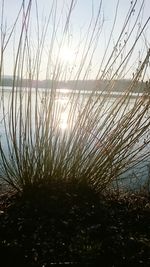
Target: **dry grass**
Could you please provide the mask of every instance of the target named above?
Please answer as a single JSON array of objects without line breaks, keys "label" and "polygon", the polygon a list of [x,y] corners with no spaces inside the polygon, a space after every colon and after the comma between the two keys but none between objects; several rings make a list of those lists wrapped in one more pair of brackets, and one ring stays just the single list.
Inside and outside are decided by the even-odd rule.
[{"label": "dry grass", "polygon": [[[101,37],[101,30],[104,25],[102,19],[102,9],[101,2],[96,17],[92,16],[88,29],[83,40],[79,41],[76,56],[72,64],[78,67],[70,72],[66,62],[62,62],[60,56],[61,50],[69,41],[72,11],[75,7],[75,0],[71,1],[66,18],[57,15],[57,0],[52,3],[50,14],[41,31],[39,25],[38,0],[35,5],[29,0],[25,6],[24,1],[8,37],[4,32],[4,11],[2,6],[1,49],[1,62],[0,71],[1,79],[5,71],[5,59],[11,40],[21,16],[22,16],[22,25],[15,49],[14,54],[13,79],[8,108],[3,97],[1,103],[1,109],[3,113],[3,120],[7,145],[4,145],[0,140],[0,179],[19,190],[23,189],[34,184],[39,185],[61,180],[67,182],[75,182],[89,185],[96,190],[100,191],[106,188],[126,170],[149,156],[143,143],[135,145],[149,129],[150,122],[148,116],[150,100],[148,92],[149,82],[145,86],[146,90],[137,95],[131,105],[131,95],[135,88],[139,85],[139,81],[143,81],[148,67],[150,51],[146,51],[129,86],[120,97],[111,100],[111,95],[114,89],[116,80],[123,76],[138,42],[141,38],[144,31],[149,22],[150,17],[137,32],[135,26],[141,15],[143,8],[143,1],[135,19],[135,23],[131,23],[133,11],[137,1],[132,1],[124,23],[115,45],[110,47],[118,13],[118,3],[116,9],[114,21],[105,52],[95,75],[96,80],[105,80],[109,76],[109,82],[105,88],[99,88],[98,83],[85,97],[81,90],[76,90],[80,79],[87,80],[90,74],[90,69],[96,53]],[[45,44],[49,36],[49,44],[47,52],[47,68],[45,72],[45,77],[52,80],[51,88],[40,89],[39,84],[41,67],[45,58]],[[56,100],[62,100],[62,95],[57,89],[57,80],[76,80],[76,85],[71,92],[67,92],[63,104]],[[36,23],[37,39],[32,41],[30,34],[32,8],[36,13]],[[117,53],[116,50],[128,28],[128,34],[125,43]],[[23,89],[21,85],[25,77],[31,83]],[[52,34],[48,34],[51,21],[53,21]],[[61,127],[62,119],[67,125],[67,130]],[[32,90],[33,80],[37,80],[36,89]],[[130,39],[133,32],[137,34],[135,39]],[[2,86],[1,96],[5,95],[5,90]],[[111,48],[110,58],[106,56]],[[102,93],[107,90],[107,97]],[[37,43],[34,48],[33,41]],[[55,61],[52,60],[55,53]],[[56,37],[59,36],[59,43]]]}]

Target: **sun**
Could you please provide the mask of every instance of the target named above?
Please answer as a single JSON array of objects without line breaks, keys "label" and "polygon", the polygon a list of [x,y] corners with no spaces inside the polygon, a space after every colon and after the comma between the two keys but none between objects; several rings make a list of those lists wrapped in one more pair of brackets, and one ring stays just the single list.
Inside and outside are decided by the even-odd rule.
[{"label": "sun", "polygon": [[63,62],[70,63],[72,63],[74,59],[75,55],[74,56],[74,51],[69,47],[63,47],[60,53],[60,57],[62,61],[63,59]]}]

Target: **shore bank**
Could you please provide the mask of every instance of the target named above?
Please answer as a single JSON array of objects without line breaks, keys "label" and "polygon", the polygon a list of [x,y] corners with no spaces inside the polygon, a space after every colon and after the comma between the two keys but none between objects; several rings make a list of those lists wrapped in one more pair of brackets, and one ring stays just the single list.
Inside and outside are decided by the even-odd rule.
[{"label": "shore bank", "polygon": [[0,249],[2,266],[12,266],[12,259],[16,266],[41,266],[45,267],[54,264],[71,264],[86,266],[90,265],[99,266],[150,266],[150,196],[142,194],[125,194],[119,197],[113,195],[98,195],[88,188],[80,187],[74,187],[67,188],[63,186],[54,185],[48,188],[33,189],[22,195],[14,193],[1,195],[0,202]]}]

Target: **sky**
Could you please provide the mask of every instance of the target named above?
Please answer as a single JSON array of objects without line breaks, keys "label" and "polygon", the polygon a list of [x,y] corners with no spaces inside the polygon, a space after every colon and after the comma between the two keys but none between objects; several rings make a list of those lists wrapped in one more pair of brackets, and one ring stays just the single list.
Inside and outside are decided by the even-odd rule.
[{"label": "sky", "polygon": [[[122,28],[128,11],[135,1],[121,0],[102,0],[101,13],[97,30],[100,36],[94,50],[94,45],[90,47],[88,52],[89,56],[82,71],[81,78],[85,72],[88,72],[88,77],[93,78],[97,77],[101,63],[103,63],[101,67],[102,72],[105,66]],[[76,66],[71,77],[75,77],[81,61],[83,50],[89,49],[84,46],[88,30],[89,32],[89,39],[96,20],[96,16],[101,0],[76,0],[76,4],[73,9],[68,31],[69,45],[64,42],[60,56],[60,60],[64,61],[64,65],[67,64],[68,68],[73,69],[72,65]],[[144,31],[144,33],[137,43],[131,58],[128,62],[128,67],[123,67],[127,70],[124,72],[125,78],[130,78],[136,70],[138,65],[138,61],[142,61],[146,55],[147,49],[150,43],[149,36],[150,36],[149,23]],[[64,27],[64,22],[66,18],[71,0],[54,0],[54,7],[57,8],[57,17],[56,21],[59,22],[57,37],[55,40],[56,46],[53,51],[54,56],[51,60],[51,65],[49,73],[53,72],[53,66],[58,54],[58,50]],[[14,61],[21,28],[22,17],[20,16],[14,32],[12,35],[4,55],[4,74],[11,75],[14,67]],[[6,31],[6,40],[10,33],[22,2],[22,0],[4,0],[4,14],[3,31]],[[140,29],[149,17],[150,4],[150,0],[145,0],[144,3],[143,8],[135,27],[128,42],[128,46],[123,50],[122,55],[117,59],[121,61],[121,56],[125,57],[127,53],[131,48]],[[53,13],[50,19],[48,29],[45,40],[40,71],[40,79],[45,79],[47,71],[45,66],[49,63],[47,59],[51,41],[54,24],[54,8]],[[32,3],[29,35],[32,40],[30,46],[33,50],[32,55],[32,61],[35,55],[37,47],[37,21],[35,4],[35,0]],[[51,10],[52,0],[37,0],[39,25],[41,32]],[[142,0],[137,0],[137,4],[134,11],[130,22],[127,29],[125,30],[117,49],[121,49],[135,22]],[[115,26],[107,52],[104,61],[103,56],[108,43],[110,34],[114,20],[117,4],[118,2],[117,16]],[[89,29],[90,20],[93,14],[93,19],[91,28]],[[112,66],[117,69],[119,63],[117,62]],[[90,62],[90,56],[94,52],[93,60]],[[107,76],[112,72],[112,68],[110,68]],[[75,64],[74,63],[77,53],[78,57]],[[25,6],[27,6],[28,0],[25,0]],[[145,38],[147,39],[146,44],[145,43]],[[94,38],[97,38],[96,33]]]}]

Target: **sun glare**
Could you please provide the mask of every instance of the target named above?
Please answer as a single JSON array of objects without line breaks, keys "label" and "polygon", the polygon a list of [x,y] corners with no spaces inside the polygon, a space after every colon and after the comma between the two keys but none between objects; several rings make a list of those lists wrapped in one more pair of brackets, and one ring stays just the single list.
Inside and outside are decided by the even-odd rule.
[{"label": "sun glare", "polygon": [[68,47],[64,47],[63,49],[62,47],[62,50],[60,54],[61,59],[65,62],[71,63],[72,61],[73,63],[74,57],[74,53],[72,49]]}]

